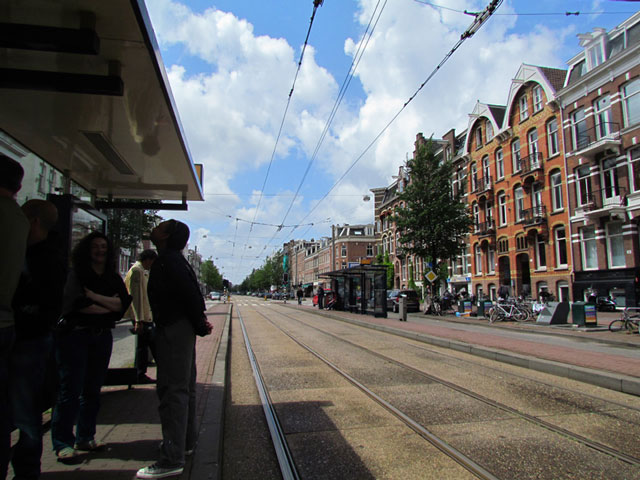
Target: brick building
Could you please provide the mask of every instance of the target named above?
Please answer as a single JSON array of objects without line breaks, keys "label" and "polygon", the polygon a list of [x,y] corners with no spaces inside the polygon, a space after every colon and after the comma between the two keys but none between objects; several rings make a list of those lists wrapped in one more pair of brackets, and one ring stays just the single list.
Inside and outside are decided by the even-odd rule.
[{"label": "brick building", "polygon": [[574,260],[574,299],[584,299],[593,289],[600,295],[612,295],[619,306],[636,305],[640,297],[637,278],[640,261],[638,226],[640,209],[640,12],[608,32],[601,28],[578,36],[582,50],[569,61],[569,69],[564,87],[558,94],[562,110],[562,126],[568,173],[567,177],[570,223],[571,254]]}]

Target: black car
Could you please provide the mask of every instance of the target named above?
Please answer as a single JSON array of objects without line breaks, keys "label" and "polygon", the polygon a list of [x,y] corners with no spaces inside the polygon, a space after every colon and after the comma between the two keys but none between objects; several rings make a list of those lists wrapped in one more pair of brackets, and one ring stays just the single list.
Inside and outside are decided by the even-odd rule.
[{"label": "black car", "polygon": [[387,310],[391,310],[396,313],[400,312],[399,311],[399,298],[402,297],[406,298],[407,308],[407,312],[418,312],[420,309],[420,303],[418,295],[416,291],[412,290],[405,289],[405,290],[394,289],[389,291],[387,297]]}]

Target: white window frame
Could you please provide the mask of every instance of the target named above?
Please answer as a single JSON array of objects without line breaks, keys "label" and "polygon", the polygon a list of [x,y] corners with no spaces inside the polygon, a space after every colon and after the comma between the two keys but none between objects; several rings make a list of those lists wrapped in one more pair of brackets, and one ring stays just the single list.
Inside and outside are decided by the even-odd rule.
[{"label": "white window frame", "polygon": [[595,68],[600,65],[604,62],[604,54],[601,41],[598,41],[597,43],[587,49],[587,60],[589,68],[589,71]]},{"label": "white window frame", "polygon": [[[566,227],[559,227],[554,230],[554,245],[556,265],[557,268],[567,268],[567,246]],[[564,263],[562,263],[561,255],[561,251],[560,246],[564,244]],[[562,237],[560,236],[560,232],[562,232]]]},{"label": "white window frame", "polygon": [[478,149],[483,146],[482,137],[482,131],[480,127],[478,127],[475,132],[476,140],[476,149]]},{"label": "white window frame", "polygon": [[552,172],[550,176],[551,193],[552,201],[552,208],[554,212],[562,210],[564,208],[563,201],[563,195],[562,191],[563,189],[562,176],[561,172],[556,170],[557,171]]},{"label": "white window frame", "polygon": [[494,131],[492,123],[488,120],[485,125],[486,137],[486,142],[488,143],[493,139],[494,135]]},{"label": "white window frame", "polygon": [[612,116],[610,96],[608,95],[603,95],[595,101],[593,103],[596,138],[598,140],[609,137],[612,132]]},{"label": "white window frame", "polygon": [[640,191],[640,146],[638,146],[629,150],[628,155],[629,173],[631,188],[633,192]]},{"label": "white window frame", "polygon": [[472,163],[470,168],[471,186],[471,192],[475,192],[477,189],[478,184],[477,179],[477,167],[476,162]]},{"label": "white window frame", "polygon": [[[591,192],[590,171],[590,167],[587,165],[576,169],[576,198],[578,206],[581,207],[587,205],[589,205],[590,201]],[[586,175],[581,175],[581,172],[587,172]]]},{"label": "white window frame", "polygon": [[524,216],[523,212],[525,208],[524,207],[524,190],[521,185],[514,189],[514,197],[515,219],[516,223],[524,220]]},{"label": "white window frame", "polygon": [[512,165],[514,175],[522,170],[521,147],[520,139],[518,138],[511,143]]},{"label": "white window frame", "polygon": [[640,77],[637,77],[621,87],[621,94],[623,109],[624,126],[627,127],[640,123]]},{"label": "white window frame", "polygon": [[487,262],[488,262],[487,266],[487,270],[489,274],[494,274],[495,272],[495,251],[494,247],[489,246],[487,250]]},{"label": "white window frame", "polygon": [[490,160],[488,155],[486,155],[481,159],[482,165],[482,169],[485,186],[486,188],[487,183],[489,180],[491,175],[489,174],[491,173],[490,166]]},{"label": "white window frame", "polygon": [[542,89],[539,85],[535,85],[532,92],[533,96],[533,99],[534,113],[537,112],[541,111],[543,108],[543,100]]},{"label": "white window frame", "polygon": [[554,117],[546,123],[546,127],[548,152],[549,157],[559,153],[558,122],[556,118]]},{"label": "white window frame", "polygon": [[536,265],[538,270],[546,270],[547,266],[546,255],[546,242],[542,236],[536,234],[535,242],[536,246],[535,251],[536,261]]},{"label": "white window frame", "polygon": [[496,150],[495,154],[496,166],[496,180],[503,179],[505,175],[504,168],[504,156],[502,148]]},{"label": "white window frame", "polygon": [[598,270],[597,248],[597,244],[595,228],[594,226],[580,228],[580,243],[582,266],[583,270]]},{"label": "white window frame", "polygon": [[524,121],[525,120],[529,117],[528,108],[528,104],[527,95],[525,94],[520,97],[518,101],[519,107],[519,115],[520,121]]},{"label": "white window frame", "polygon": [[482,253],[481,248],[479,244],[475,244],[475,273],[480,276],[483,272],[482,265]]},{"label": "white window frame", "polygon": [[587,145],[579,145],[578,140],[579,137],[584,137],[587,133],[587,128],[586,117],[584,108],[579,108],[573,112],[570,116],[571,124],[572,142],[572,146],[573,150],[578,150],[579,148],[583,148]]},{"label": "white window frame", "polygon": [[508,221],[507,217],[506,194],[503,192],[498,195],[498,206],[499,226],[503,226],[507,225]]},{"label": "white window frame", "polygon": [[[624,241],[623,222],[610,222],[606,224],[605,232],[606,236],[607,256],[608,265],[610,269],[619,268],[626,268],[626,263]],[[622,263],[614,263],[613,250],[613,242],[620,242],[620,245],[616,245],[622,253]],[[613,225],[621,227],[619,233],[613,234],[610,232]]]},{"label": "white window frame", "polygon": [[477,232],[479,231],[480,216],[480,212],[478,203],[474,202],[472,206],[472,211],[474,226],[474,231]]}]

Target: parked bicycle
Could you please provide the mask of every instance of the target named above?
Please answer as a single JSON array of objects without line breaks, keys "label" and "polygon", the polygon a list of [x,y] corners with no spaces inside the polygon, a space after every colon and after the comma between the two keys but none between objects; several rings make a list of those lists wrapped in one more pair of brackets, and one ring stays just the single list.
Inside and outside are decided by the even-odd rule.
[{"label": "parked bicycle", "polygon": [[515,320],[519,322],[523,322],[530,318],[528,312],[521,306],[513,302],[508,302],[504,301],[501,303],[496,303],[489,311],[489,322],[492,323],[499,321],[510,320]]},{"label": "parked bicycle", "polygon": [[639,330],[640,315],[640,311],[636,308],[625,308],[622,313],[621,318],[613,321],[609,325],[609,330],[612,332],[616,332],[625,329],[629,333],[637,333]]}]

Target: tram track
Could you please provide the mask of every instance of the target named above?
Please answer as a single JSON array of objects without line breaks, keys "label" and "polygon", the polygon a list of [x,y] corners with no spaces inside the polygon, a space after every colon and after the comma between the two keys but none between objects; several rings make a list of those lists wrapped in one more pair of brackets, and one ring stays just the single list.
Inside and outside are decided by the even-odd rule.
[{"label": "tram track", "polygon": [[[306,326],[342,342],[365,351],[369,354],[409,370],[429,380],[440,384],[458,392],[482,402],[490,406],[521,418],[535,425],[539,426],[583,444],[593,449],[610,455],[630,464],[640,466],[640,458],[635,457],[621,453],[616,450],[578,434],[552,424],[548,422],[504,404],[498,402],[461,386],[427,373],[383,354],[344,339],[344,338],[326,332],[313,326],[300,322]],[[286,314],[281,314],[295,321],[300,321]]]}]

